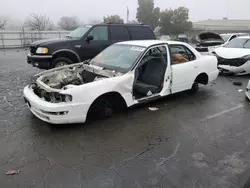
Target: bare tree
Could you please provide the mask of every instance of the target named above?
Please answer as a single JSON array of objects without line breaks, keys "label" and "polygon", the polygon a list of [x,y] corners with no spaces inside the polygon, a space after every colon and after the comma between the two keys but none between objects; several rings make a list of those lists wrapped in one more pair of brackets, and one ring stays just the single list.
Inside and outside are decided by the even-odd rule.
[{"label": "bare tree", "polygon": [[59,22],[58,25],[60,29],[61,27],[61,29],[70,31],[76,29],[79,25],[79,23],[76,17],[72,17],[64,16],[65,17],[61,17]]},{"label": "bare tree", "polygon": [[32,30],[36,30],[40,31],[47,30],[51,30],[51,28],[53,25],[53,24],[50,20],[46,15],[36,14],[31,14],[29,18],[26,20],[25,25]]},{"label": "bare tree", "polygon": [[1,19],[0,22],[0,29],[5,29],[5,28],[7,24],[7,19]]}]

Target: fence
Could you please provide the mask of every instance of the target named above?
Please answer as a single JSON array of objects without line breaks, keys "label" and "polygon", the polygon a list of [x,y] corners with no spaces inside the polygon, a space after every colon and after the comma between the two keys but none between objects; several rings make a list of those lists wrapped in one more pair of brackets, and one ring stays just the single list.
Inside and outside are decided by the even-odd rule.
[{"label": "fence", "polygon": [[0,31],[0,48],[14,48],[27,47],[33,42],[39,40],[53,38],[61,38],[66,36],[69,32],[67,31],[28,31],[22,30],[24,31]]}]

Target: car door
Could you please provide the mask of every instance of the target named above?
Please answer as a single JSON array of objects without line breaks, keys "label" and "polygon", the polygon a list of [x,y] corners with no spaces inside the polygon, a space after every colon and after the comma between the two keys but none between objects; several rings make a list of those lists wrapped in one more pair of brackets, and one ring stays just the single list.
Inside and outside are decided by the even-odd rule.
[{"label": "car door", "polygon": [[191,88],[196,77],[198,72],[199,66],[198,66],[195,54],[190,50],[187,46],[179,44],[175,44],[169,46],[171,54],[171,58],[172,76],[172,93],[174,93],[190,89]]},{"label": "car door", "polygon": [[110,39],[112,42],[113,43],[124,41],[130,40],[130,37],[127,27],[120,25],[110,25]]},{"label": "car door", "polygon": [[[82,44],[80,52],[81,58],[83,60],[90,59],[94,57],[99,53],[110,45],[112,44],[109,38],[108,26],[104,25],[98,25],[94,27],[93,27],[89,34],[85,37],[83,41],[83,46]],[[92,39],[89,38],[93,37],[92,38]]]}]

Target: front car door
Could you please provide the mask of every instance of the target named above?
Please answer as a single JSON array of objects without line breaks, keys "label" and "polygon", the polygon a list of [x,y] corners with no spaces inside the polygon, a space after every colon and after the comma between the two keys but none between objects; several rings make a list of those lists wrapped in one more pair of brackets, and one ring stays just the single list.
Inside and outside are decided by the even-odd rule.
[{"label": "front car door", "polygon": [[149,48],[141,58],[134,71],[135,76],[133,93],[134,97],[138,102],[142,102],[153,99],[170,94],[171,74],[170,58],[169,51],[166,44],[154,46]]},{"label": "front car door", "polygon": [[172,93],[174,93],[190,89],[192,86],[195,79],[197,75],[198,69],[199,68],[197,62],[195,54],[185,45],[178,44],[174,44],[169,46],[170,49],[172,62],[171,61],[172,71]]},{"label": "front car door", "polygon": [[[102,25],[98,25],[94,27],[93,27],[89,34],[83,39],[83,44],[81,47],[81,58],[82,60],[91,59],[94,57],[103,50],[110,45],[111,45],[111,40],[110,42],[109,37],[108,26]],[[90,36],[94,37],[93,38],[93,40],[87,41],[87,38]]]}]

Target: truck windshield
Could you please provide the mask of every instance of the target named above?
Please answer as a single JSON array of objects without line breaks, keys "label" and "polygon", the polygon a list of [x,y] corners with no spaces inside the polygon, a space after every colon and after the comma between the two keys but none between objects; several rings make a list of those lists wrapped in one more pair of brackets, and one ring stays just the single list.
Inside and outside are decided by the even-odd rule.
[{"label": "truck windshield", "polygon": [[145,47],[131,45],[119,44],[115,44],[107,48],[96,56],[95,58],[91,60],[90,64],[96,65],[105,68],[103,69],[114,70],[123,73],[125,73],[129,71],[140,56],[146,49]]},{"label": "truck windshield", "polygon": [[67,37],[72,38],[80,38],[92,27],[90,26],[86,26],[82,27],[79,27],[74,30],[69,34],[68,33]]}]

